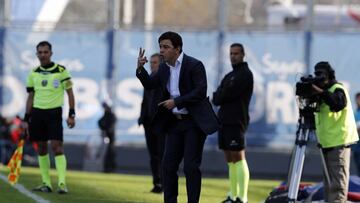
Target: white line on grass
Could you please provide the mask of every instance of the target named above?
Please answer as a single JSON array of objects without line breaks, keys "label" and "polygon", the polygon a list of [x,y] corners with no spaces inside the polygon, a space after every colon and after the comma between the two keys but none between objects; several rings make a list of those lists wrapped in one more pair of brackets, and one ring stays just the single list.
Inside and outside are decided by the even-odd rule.
[{"label": "white line on grass", "polygon": [[[29,197],[39,203],[50,203],[50,201],[46,200],[39,196],[33,193],[28,190],[22,185],[18,183],[13,186],[13,187],[23,194]],[[1,178],[4,182],[8,182],[8,181],[7,177],[2,174],[0,174],[0,180]]]}]

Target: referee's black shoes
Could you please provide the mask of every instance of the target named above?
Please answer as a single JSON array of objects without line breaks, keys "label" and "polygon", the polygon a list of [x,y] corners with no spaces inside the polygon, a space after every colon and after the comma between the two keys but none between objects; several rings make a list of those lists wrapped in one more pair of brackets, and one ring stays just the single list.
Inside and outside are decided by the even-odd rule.
[{"label": "referee's black shoes", "polygon": [[68,192],[66,185],[62,183],[60,183],[58,187],[57,193],[58,192],[60,194],[67,194]]},{"label": "referee's black shoes", "polygon": [[224,201],[221,202],[224,203],[247,203],[242,201],[241,200],[238,196],[235,200],[232,200],[230,196],[229,195]]},{"label": "referee's black shoes", "polygon": [[232,200],[230,196],[228,196],[225,200],[220,203],[233,203],[236,202]]},{"label": "referee's black shoes", "polygon": [[52,188],[44,183],[43,184],[34,188],[33,191],[48,193],[51,193],[52,192]]},{"label": "referee's black shoes", "polygon": [[246,203],[248,202],[243,202],[238,196],[234,202],[235,203]]}]

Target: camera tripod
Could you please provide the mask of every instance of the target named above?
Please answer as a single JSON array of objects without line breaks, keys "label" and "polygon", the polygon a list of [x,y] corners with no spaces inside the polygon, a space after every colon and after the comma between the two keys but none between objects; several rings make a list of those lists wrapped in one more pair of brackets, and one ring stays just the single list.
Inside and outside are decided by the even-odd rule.
[{"label": "camera tripod", "polygon": [[[298,122],[298,128],[296,132],[296,138],[294,151],[293,151],[289,169],[287,185],[288,191],[288,203],[295,203],[297,199],[299,187],[300,182],[305,158],[306,147],[310,137],[312,134],[316,139],[315,126],[315,118],[314,113],[317,105],[313,102],[313,106],[307,105],[302,109],[300,107],[300,114]],[[330,180],[323,153],[321,147],[319,147],[320,154],[326,180],[330,185]]]}]

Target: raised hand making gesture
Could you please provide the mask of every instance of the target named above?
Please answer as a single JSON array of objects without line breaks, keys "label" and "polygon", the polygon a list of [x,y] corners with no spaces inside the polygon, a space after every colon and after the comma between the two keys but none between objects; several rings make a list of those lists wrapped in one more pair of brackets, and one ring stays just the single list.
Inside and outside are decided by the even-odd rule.
[{"label": "raised hand making gesture", "polygon": [[137,69],[139,69],[144,66],[144,64],[148,62],[148,61],[146,57],[145,55],[144,57],[145,49],[142,49],[140,46],[139,53],[137,63]]}]

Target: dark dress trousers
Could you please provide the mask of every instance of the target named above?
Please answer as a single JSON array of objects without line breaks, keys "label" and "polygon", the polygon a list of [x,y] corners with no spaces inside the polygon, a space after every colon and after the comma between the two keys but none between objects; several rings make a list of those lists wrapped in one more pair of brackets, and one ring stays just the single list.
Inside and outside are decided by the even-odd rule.
[{"label": "dark dress trousers", "polygon": [[165,142],[165,135],[162,133],[158,133],[154,132],[153,127],[153,121],[157,108],[157,104],[161,102],[162,97],[162,93],[161,88],[156,88],[158,89],[144,90],[140,116],[138,122],[139,125],[142,124],[144,128],[145,132],[145,136],[147,148],[149,153],[150,160],[150,164],[153,180],[153,184],[158,186],[162,186],[161,169],[161,162],[163,154]]},{"label": "dark dress trousers", "polygon": [[103,171],[108,173],[113,172],[114,172],[116,168],[116,164],[115,157],[116,159],[115,146],[115,129],[116,121],[117,119],[115,114],[111,111],[105,111],[103,116],[99,119],[98,124],[98,125],[102,132],[102,136],[105,137],[109,138],[109,143],[106,150],[104,160],[104,167]]},{"label": "dark dress trousers", "polygon": [[[178,192],[178,176],[177,172],[181,161],[184,160],[184,172],[186,179],[186,184],[188,199],[188,203],[195,203],[199,202],[201,187],[201,173],[199,168],[201,164],[203,147],[207,135],[215,132],[218,128],[218,124],[217,119],[206,96],[207,88],[206,72],[202,62],[194,58],[184,54],[179,77],[179,86],[180,96],[174,99],[176,107],[179,109],[186,108],[189,113],[181,119],[177,118],[171,111],[161,106],[157,108],[153,123],[154,130],[166,133],[164,157],[162,161],[163,173],[164,199],[165,203],[176,203]],[[169,99],[170,95],[167,86],[170,74],[170,67],[163,62],[156,73],[150,77],[144,68],[140,68],[136,74],[145,89],[161,88],[163,95],[162,101]]]}]

